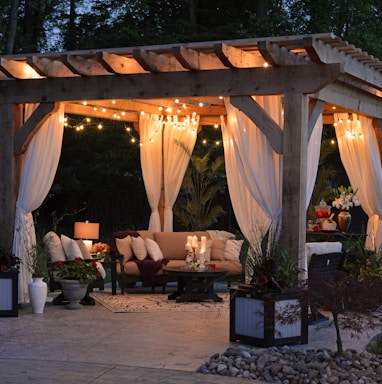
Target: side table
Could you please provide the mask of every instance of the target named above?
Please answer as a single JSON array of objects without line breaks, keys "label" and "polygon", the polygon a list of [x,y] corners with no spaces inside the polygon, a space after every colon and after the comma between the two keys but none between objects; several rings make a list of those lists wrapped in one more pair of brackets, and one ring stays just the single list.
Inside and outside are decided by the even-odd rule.
[{"label": "side table", "polygon": [[[117,274],[116,267],[118,262],[119,264],[119,260],[117,259],[106,259],[108,260],[104,260],[100,261],[104,268],[109,268],[111,272],[112,293],[112,295],[116,295],[117,293],[116,285],[117,281]],[[124,294],[124,290],[122,286],[121,289],[121,294]]]}]

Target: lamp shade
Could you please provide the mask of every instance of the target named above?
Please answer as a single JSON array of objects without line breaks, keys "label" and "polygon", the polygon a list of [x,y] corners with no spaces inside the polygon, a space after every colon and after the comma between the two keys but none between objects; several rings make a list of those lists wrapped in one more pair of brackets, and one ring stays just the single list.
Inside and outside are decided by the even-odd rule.
[{"label": "lamp shade", "polygon": [[99,237],[99,223],[91,223],[87,221],[85,222],[75,222],[74,227],[74,237],[80,239],[98,239]]}]

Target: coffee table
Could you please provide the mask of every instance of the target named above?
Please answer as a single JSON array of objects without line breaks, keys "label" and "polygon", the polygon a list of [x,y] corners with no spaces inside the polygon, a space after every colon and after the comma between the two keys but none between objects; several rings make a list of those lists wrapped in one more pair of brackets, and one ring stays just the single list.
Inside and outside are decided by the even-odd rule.
[{"label": "coffee table", "polygon": [[183,268],[175,267],[163,267],[163,274],[165,275],[177,279],[177,291],[168,296],[168,300],[176,300],[176,302],[199,302],[211,300],[217,302],[223,301],[223,299],[214,292],[214,283],[218,280],[228,275],[229,271],[224,269],[208,269],[203,271]]}]

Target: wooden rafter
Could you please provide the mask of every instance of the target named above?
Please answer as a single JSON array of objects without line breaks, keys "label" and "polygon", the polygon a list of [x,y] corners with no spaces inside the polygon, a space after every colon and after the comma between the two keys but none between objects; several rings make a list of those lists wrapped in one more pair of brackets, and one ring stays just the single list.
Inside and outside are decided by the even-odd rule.
[{"label": "wooden rafter", "polygon": [[17,133],[15,137],[15,146],[14,150],[15,154],[19,154],[24,153],[28,145],[38,130],[51,115],[59,109],[59,103],[54,103],[50,102],[48,103],[42,103],[36,108],[28,119]]},{"label": "wooden rafter", "polygon": [[283,150],[283,135],[282,130],[276,123],[264,110],[254,99],[248,96],[243,96],[239,97],[230,97],[231,104],[243,112],[252,120],[268,139],[274,151],[279,154],[282,154]]}]

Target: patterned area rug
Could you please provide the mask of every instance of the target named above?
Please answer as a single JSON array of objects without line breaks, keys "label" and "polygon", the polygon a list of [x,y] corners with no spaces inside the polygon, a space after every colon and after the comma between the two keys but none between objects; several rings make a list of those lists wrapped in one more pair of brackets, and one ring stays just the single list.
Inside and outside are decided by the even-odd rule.
[{"label": "patterned area rug", "polygon": [[113,296],[110,292],[104,291],[97,291],[90,294],[94,299],[98,303],[115,313],[136,313],[162,311],[169,311],[188,312],[209,311],[213,310],[218,311],[229,311],[229,293],[217,293],[223,300],[223,302],[212,302],[212,301],[196,303],[178,303],[174,300],[168,300],[168,294],[131,293],[119,294]]}]

